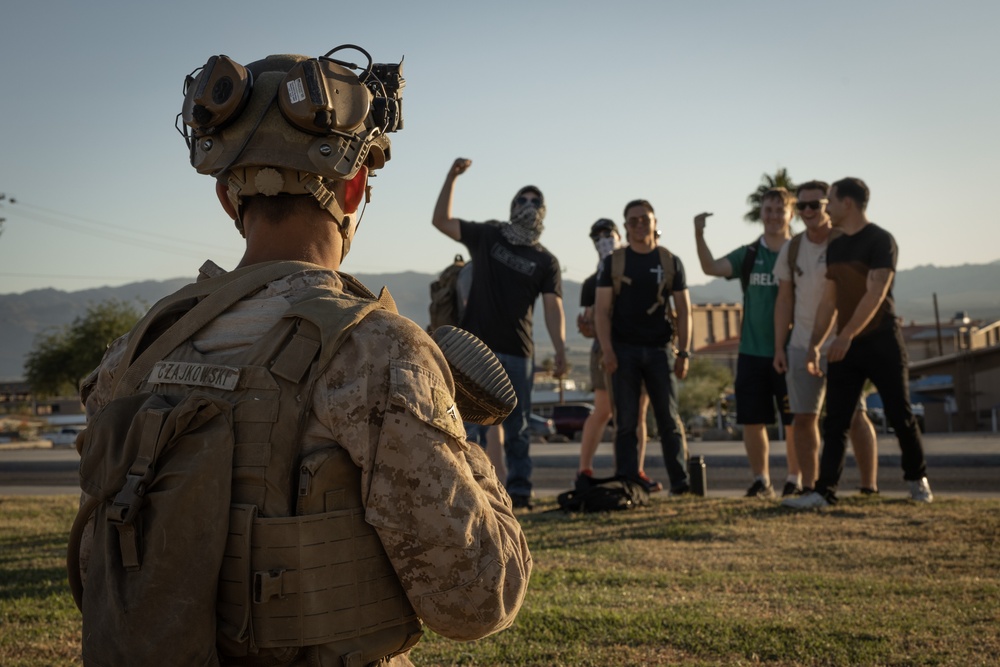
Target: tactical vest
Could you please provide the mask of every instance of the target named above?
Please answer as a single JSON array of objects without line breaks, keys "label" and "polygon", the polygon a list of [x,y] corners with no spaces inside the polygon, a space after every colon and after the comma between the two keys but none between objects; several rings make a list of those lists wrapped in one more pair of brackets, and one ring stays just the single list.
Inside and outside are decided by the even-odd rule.
[{"label": "tactical vest", "polygon": [[[237,299],[272,280],[314,266],[283,262],[241,270],[190,286],[158,303],[133,330],[116,378],[113,404],[148,395],[172,405],[196,395],[231,407],[232,444],[227,534],[216,536],[222,549],[215,609],[218,664],[277,665],[303,661],[309,664],[360,667],[411,648],[421,636],[420,624],[374,529],[364,521],[360,470],[337,442],[303,455],[300,442],[311,410],[313,390],[351,330],[376,308],[396,308],[385,290],[378,300],[350,276],[342,276],[350,293],[334,293],[324,288],[305,289],[271,330],[248,348],[232,354],[203,356],[188,341],[191,334]],[[145,562],[155,558],[141,532],[117,520],[146,505],[146,532],[157,530],[157,513],[170,513],[169,499],[158,506],[142,497],[142,484],[128,482],[147,469],[156,469],[164,437],[154,434],[135,445],[138,455],[123,464],[128,468],[124,488],[104,507],[117,530],[117,543],[110,527],[105,543],[120,549],[122,566],[139,576]],[[88,599],[94,609],[121,604],[89,586],[82,593],[85,625]],[[103,564],[104,578],[119,579],[120,575]],[[156,633],[158,628],[136,627],[126,631]],[[146,599],[141,607],[155,606],[156,600]],[[86,456],[81,462],[81,477],[85,478]]]}]

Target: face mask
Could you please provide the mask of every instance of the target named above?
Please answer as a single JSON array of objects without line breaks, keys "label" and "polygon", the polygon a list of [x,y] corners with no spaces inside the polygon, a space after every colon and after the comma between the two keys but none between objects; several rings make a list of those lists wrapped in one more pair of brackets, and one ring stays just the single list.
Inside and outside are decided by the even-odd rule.
[{"label": "face mask", "polygon": [[511,219],[511,224],[529,231],[541,231],[545,212],[543,208],[538,208],[532,203],[527,203],[515,207],[512,212]]},{"label": "face mask", "polygon": [[598,239],[594,244],[599,256],[601,262],[614,251],[618,246],[616,238],[612,236],[606,236]]}]

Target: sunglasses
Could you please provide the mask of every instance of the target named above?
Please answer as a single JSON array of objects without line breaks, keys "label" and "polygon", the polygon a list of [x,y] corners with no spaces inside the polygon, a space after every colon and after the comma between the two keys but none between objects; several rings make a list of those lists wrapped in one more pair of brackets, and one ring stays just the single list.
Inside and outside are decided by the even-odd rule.
[{"label": "sunglasses", "polygon": [[804,202],[797,202],[795,205],[797,210],[802,211],[806,210],[808,208],[814,210],[818,210],[821,204],[826,204],[830,200],[826,199],[822,199],[820,200]]},{"label": "sunglasses", "polygon": [[540,204],[541,200],[537,197],[529,197],[522,195],[515,198],[515,204],[519,205],[523,205],[529,203]]}]

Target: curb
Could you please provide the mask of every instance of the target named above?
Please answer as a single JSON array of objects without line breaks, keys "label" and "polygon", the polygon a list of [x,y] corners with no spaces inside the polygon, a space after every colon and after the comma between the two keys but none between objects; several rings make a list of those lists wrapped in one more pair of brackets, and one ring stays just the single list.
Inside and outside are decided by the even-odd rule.
[{"label": "curb", "polygon": [[55,448],[52,442],[48,440],[39,440],[37,441],[20,441],[4,443],[0,443],[0,450],[16,450],[39,449],[51,449]]}]

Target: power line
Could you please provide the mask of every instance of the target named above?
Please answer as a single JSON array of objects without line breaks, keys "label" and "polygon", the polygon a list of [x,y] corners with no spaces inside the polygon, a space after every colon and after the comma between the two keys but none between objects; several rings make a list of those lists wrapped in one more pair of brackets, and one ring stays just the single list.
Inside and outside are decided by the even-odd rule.
[{"label": "power line", "polygon": [[[3,232],[3,223],[6,222],[6,218],[0,217],[0,236]],[[4,201],[7,198],[5,193],[0,193],[0,202]],[[12,203],[16,203],[15,199],[11,198],[9,201]]]},{"label": "power line", "polygon": [[[142,238],[133,236],[140,233],[134,229],[62,212],[30,204],[25,204],[18,199],[16,213],[32,221],[60,228],[146,249],[187,257],[200,257],[207,253],[237,253],[239,249],[223,247],[188,241],[153,232],[141,232]],[[61,220],[60,216],[71,220]],[[161,239],[164,241],[155,241],[151,239]],[[124,234],[113,230],[121,230]],[[11,204],[16,202],[11,198]],[[105,229],[93,229],[99,227]]]},{"label": "power line", "polygon": [[[130,280],[139,281],[152,280],[160,282],[163,280],[152,278],[148,275],[136,276],[132,276],[90,275],[79,275],[57,274],[48,273],[42,274],[22,273],[0,272],[0,277],[15,278],[31,278],[79,280]],[[188,278],[185,276],[177,276],[174,278]]]}]

